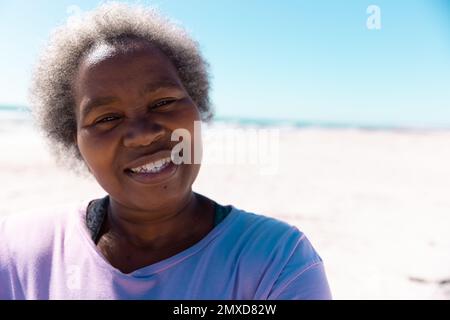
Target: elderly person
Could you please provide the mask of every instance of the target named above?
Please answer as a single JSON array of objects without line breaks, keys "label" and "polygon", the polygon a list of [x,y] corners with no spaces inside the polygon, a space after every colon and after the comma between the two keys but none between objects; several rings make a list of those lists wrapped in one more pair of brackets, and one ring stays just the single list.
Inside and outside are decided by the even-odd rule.
[{"label": "elderly person", "polygon": [[59,160],[69,168],[88,171],[107,193],[106,197],[83,202],[81,206],[63,211],[10,216],[0,221],[0,299],[330,299],[330,293],[322,261],[306,237],[295,227],[275,219],[241,210],[231,205],[224,206],[191,190],[200,168],[198,163],[174,163],[172,150],[177,142],[171,138],[173,132],[180,128],[191,134],[193,146],[201,146],[200,138],[193,134],[195,122],[210,119],[211,113],[208,96],[209,84],[207,66],[196,44],[181,27],[175,25],[153,9],[114,3],[104,5],[58,29],[38,63],[33,79],[32,94],[34,115]]}]

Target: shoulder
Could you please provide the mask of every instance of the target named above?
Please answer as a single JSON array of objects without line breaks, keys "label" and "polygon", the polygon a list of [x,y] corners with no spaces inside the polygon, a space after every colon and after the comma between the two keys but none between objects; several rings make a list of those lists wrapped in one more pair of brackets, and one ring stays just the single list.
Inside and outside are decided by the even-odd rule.
[{"label": "shoulder", "polygon": [[298,246],[303,242],[309,242],[304,233],[297,228],[297,227],[279,219],[262,214],[250,212],[233,207],[233,211],[236,216],[232,229],[237,233],[241,234],[250,243],[254,243],[259,247],[263,247],[288,251],[293,249]]},{"label": "shoulder", "polygon": [[321,258],[310,242],[306,235],[295,226],[279,219],[238,209],[233,207],[235,218],[230,232],[234,241],[235,245],[244,247],[252,257],[252,261],[271,261],[275,262],[280,266],[294,259],[297,269],[305,269],[314,264],[323,262]]},{"label": "shoulder", "polygon": [[37,278],[50,275],[54,258],[62,254],[63,245],[66,240],[67,230],[71,228],[72,222],[79,217],[84,203],[79,203],[17,213],[7,216],[0,217],[0,299],[24,299],[28,289],[33,287],[33,283]]},{"label": "shoulder", "polygon": [[[239,234],[239,237],[234,237],[234,246],[243,247],[240,251],[246,258],[244,263],[254,275],[259,273],[259,286],[255,296],[260,299],[284,298],[291,299],[303,298],[328,297],[329,290],[323,267],[323,261],[305,234],[295,226],[281,220],[263,215],[244,211],[233,207],[235,217],[232,226],[232,234]],[[304,290],[310,285],[305,283],[305,279],[309,279],[313,287],[320,288],[319,293]]]},{"label": "shoulder", "polygon": [[64,232],[70,222],[77,216],[76,213],[85,205],[85,201],[64,205],[59,205],[44,209],[32,210],[21,212],[2,217],[0,217],[0,248],[0,257],[5,258],[8,256],[16,260],[29,257],[52,249],[55,239],[64,237]]}]

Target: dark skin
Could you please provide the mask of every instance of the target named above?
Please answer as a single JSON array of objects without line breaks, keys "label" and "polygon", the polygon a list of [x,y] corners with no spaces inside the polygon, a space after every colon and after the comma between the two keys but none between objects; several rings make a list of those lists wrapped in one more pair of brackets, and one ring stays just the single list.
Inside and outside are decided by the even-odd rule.
[{"label": "dark skin", "polygon": [[[127,51],[111,48],[94,50],[82,60],[73,83],[74,96],[76,105],[77,133],[74,138],[81,154],[90,171],[110,197],[107,219],[102,228],[100,239],[97,244],[98,249],[111,264],[124,273],[128,273],[170,257],[188,248],[203,238],[213,228],[214,204],[211,200],[193,192],[192,187],[200,168],[200,164],[183,164],[178,166],[175,174],[164,180],[153,184],[141,184],[129,178],[124,172],[126,165],[142,156],[171,148],[178,143],[170,140],[172,131],[179,128],[188,129],[194,141],[194,121],[200,121],[199,110],[185,89],[171,61],[157,48],[146,42],[136,42]],[[87,114],[88,105],[95,101],[100,105]]]}]

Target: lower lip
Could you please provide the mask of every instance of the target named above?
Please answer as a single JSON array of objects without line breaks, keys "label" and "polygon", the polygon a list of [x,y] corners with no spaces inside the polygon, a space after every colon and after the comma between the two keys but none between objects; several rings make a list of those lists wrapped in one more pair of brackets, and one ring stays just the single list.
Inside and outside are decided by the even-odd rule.
[{"label": "lower lip", "polygon": [[130,171],[126,171],[125,174],[132,179],[137,182],[144,184],[156,184],[165,181],[173,176],[176,172],[178,168],[178,165],[176,165],[171,161],[165,168],[158,172],[150,173],[152,172],[144,173],[134,173]]}]

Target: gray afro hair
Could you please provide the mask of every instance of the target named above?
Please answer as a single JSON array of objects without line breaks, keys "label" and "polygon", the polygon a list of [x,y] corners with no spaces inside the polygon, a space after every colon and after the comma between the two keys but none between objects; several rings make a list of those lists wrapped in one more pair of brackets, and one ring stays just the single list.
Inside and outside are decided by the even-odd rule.
[{"label": "gray afro hair", "polygon": [[75,110],[75,105],[72,92],[72,82],[81,60],[92,48],[100,43],[106,43],[115,44],[124,38],[139,39],[147,41],[156,46],[170,59],[176,68],[179,76],[188,93],[196,104],[204,120],[209,120],[212,116],[212,112],[209,97],[210,82],[209,81],[208,64],[201,55],[198,43],[191,38],[185,29],[162,15],[154,8],[140,6],[114,2],[108,2],[91,11],[69,18],[66,24],[54,30],[48,43],[38,61],[33,74],[30,92],[30,98],[32,113],[38,127],[44,136],[58,163],[71,168],[76,172],[82,174],[87,172],[85,164],[73,138],[77,129]]}]

